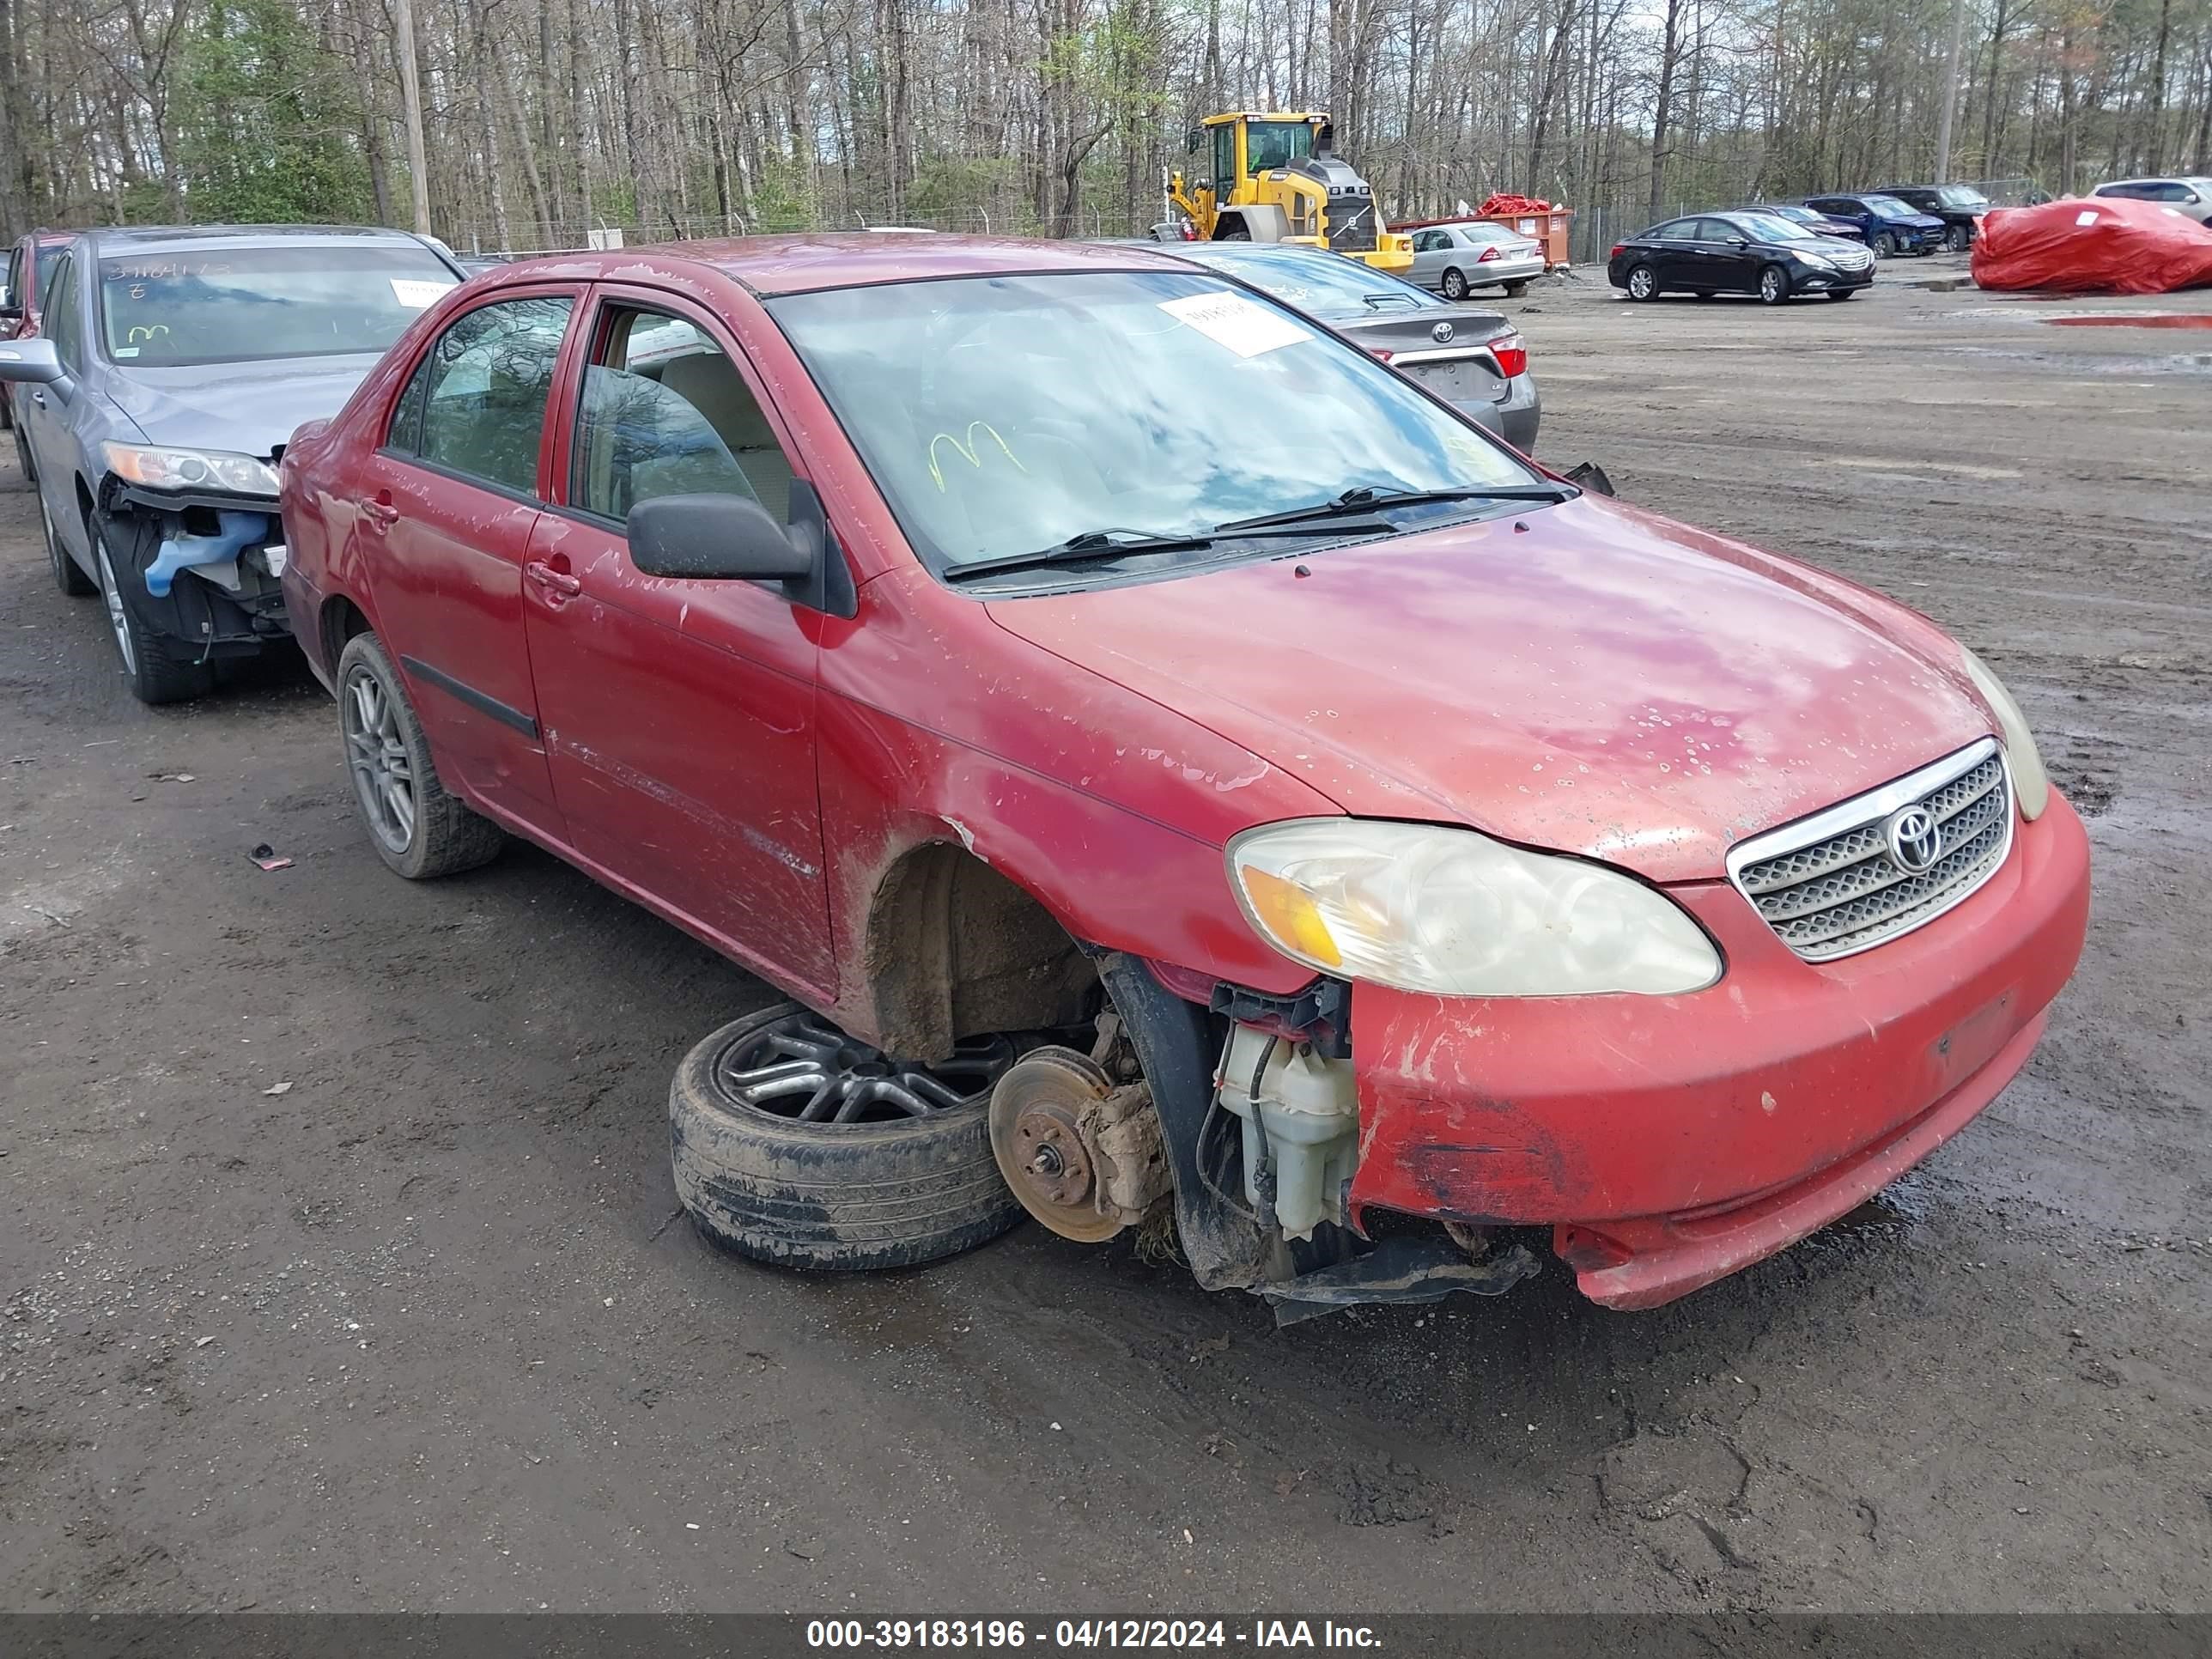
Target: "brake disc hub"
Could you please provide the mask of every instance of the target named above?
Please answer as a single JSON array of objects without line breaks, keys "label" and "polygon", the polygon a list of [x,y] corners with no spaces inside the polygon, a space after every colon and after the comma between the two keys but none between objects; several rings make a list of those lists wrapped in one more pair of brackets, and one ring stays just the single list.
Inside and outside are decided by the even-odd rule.
[{"label": "brake disc hub", "polygon": [[1071,1048],[1049,1046],[1036,1049],[1009,1067],[993,1091],[988,1126],[994,1155],[1011,1190],[1032,1216],[1056,1233],[1083,1242],[1103,1242],[1141,1217],[1170,1190],[1165,1157],[1148,1091],[1140,1084],[1116,1088],[1098,1062]]}]

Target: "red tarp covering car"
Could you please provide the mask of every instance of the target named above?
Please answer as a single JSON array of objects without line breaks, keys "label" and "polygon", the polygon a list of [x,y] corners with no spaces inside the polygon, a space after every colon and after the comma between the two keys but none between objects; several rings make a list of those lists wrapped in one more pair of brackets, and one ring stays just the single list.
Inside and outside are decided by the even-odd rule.
[{"label": "red tarp covering car", "polygon": [[1972,272],[1977,285],[1985,289],[2039,289],[2069,293],[2155,294],[2212,284],[2212,230],[2157,204],[2119,198],[2069,198],[2034,206],[1995,210],[1984,216],[1972,249]]}]

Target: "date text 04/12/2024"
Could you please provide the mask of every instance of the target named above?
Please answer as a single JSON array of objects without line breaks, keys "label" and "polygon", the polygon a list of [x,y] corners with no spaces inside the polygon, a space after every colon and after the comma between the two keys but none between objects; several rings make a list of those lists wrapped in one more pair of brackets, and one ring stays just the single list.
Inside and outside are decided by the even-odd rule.
[{"label": "date text 04/12/2024", "polygon": [[863,1620],[810,1620],[805,1635],[810,1650],[1001,1649],[1036,1646],[1066,1650],[1120,1649],[1181,1650],[1243,1646],[1256,1649],[1366,1650],[1381,1647],[1379,1638],[1370,1626],[1328,1620],[1255,1619],[1243,1626],[1225,1620],[1103,1619],[1058,1620],[1051,1622],[999,1619]]}]

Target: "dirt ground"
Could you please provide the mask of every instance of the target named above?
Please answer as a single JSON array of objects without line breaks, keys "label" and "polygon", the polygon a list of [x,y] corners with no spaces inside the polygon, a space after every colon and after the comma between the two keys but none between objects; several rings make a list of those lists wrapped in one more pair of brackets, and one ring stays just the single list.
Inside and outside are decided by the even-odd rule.
[{"label": "dirt ground", "polygon": [[[845,1280],[793,1277],[717,1255],[677,1217],[664,1139],[667,1076],[696,1036],[768,997],[761,985],[543,854],[520,848],[470,878],[411,887],[386,873],[355,825],[329,702],[301,671],[274,670],[194,708],[149,712],[126,696],[95,605],[55,592],[11,456],[0,489],[0,1608],[1009,1611],[2212,1607],[2212,1021],[2203,1000],[2212,899],[2212,331],[2051,325],[2069,313],[2212,313],[2212,296],[2057,305],[1908,288],[1929,261],[1850,304],[1620,303],[1595,274],[1515,302],[1545,395],[1545,456],[1601,461],[1626,498],[1839,569],[1919,605],[1979,648],[2017,690],[2095,842],[2097,894],[2088,951],[2029,1071],[1959,1140],[1842,1226],[1666,1310],[1614,1316],[1582,1304],[1559,1268],[1504,1299],[1348,1315],[1278,1332],[1257,1302],[1032,1228],[929,1271]],[[265,874],[246,855],[264,841],[296,861]]]}]

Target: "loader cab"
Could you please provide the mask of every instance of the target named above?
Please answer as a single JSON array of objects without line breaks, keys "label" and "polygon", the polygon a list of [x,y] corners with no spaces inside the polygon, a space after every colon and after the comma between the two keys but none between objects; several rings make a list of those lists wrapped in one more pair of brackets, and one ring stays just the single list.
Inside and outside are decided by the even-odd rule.
[{"label": "loader cab", "polygon": [[1263,173],[1291,166],[1327,148],[1327,118],[1310,114],[1263,114],[1239,112],[1211,118],[1188,134],[1187,152],[1206,159],[1205,188],[1211,188],[1219,205],[1236,200],[1248,180]]}]

